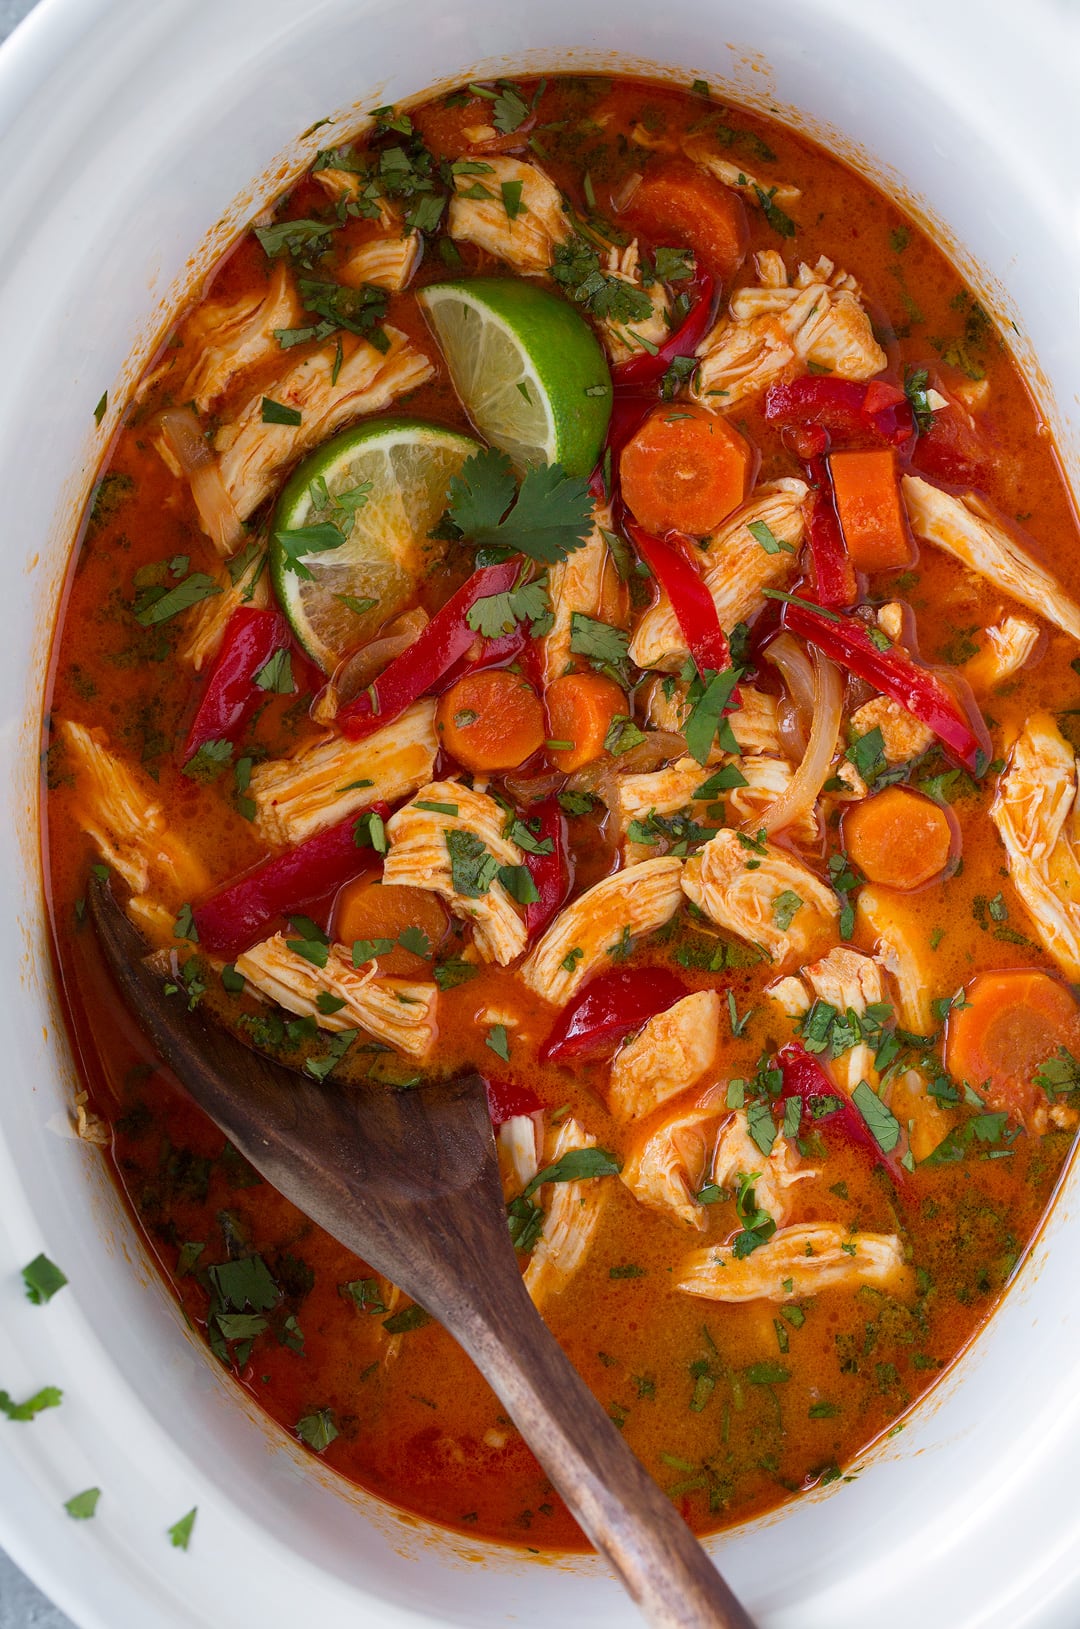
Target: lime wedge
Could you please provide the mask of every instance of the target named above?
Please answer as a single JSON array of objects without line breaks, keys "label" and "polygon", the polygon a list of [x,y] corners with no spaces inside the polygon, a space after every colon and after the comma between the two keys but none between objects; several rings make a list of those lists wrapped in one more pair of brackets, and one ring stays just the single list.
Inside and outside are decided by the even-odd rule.
[{"label": "lime wedge", "polygon": [[[394,418],[369,422],[335,437],[299,465],[282,492],[271,521],[270,571],[276,597],[304,651],[329,674],[345,654],[369,638],[413,598],[416,584],[444,546],[428,537],[445,510],[449,480],[480,447],[467,435],[424,421]],[[338,527],[346,539],[340,546],[302,553],[296,540],[279,536],[328,524]],[[292,552],[312,575],[308,578],[288,567]]]},{"label": "lime wedge", "polygon": [[557,462],[573,475],[589,476],[599,459],[611,411],[612,391],[609,369],[601,347],[588,324],[567,301],[537,284],[518,278],[478,278],[429,285],[416,295],[443,353],[454,386],[476,430],[493,445],[505,451],[519,469]]}]

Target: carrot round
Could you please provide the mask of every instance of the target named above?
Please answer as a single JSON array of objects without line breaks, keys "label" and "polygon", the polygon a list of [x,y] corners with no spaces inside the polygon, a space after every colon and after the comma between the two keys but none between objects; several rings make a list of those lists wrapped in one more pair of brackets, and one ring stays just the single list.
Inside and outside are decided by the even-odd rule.
[{"label": "carrot round", "polygon": [[516,768],[541,747],[545,738],[544,710],[534,690],[520,675],[504,669],[491,669],[464,676],[441,696],[436,711],[436,731],[442,745],[462,767],[474,773]]},{"label": "carrot round", "polygon": [[726,419],[679,401],[653,411],[623,449],[620,461],[621,494],[637,520],[647,531],[661,535],[673,529],[699,536],[712,532],[744,499],[755,456],[749,444]]},{"label": "carrot round", "polygon": [[829,461],[839,519],[848,554],[856,568],[867,573],[899,569],[909,566],[915,558],[915,551],[900,499],[895,452],[891,447],[835,452]]},{"label": "carrot round", "polygon": [[459,160],[464,150],[471,149],[488,154],[499,154],[524,148],[535,122],[535,116],[528,117],[511,134],[499,134],[493,124],[493,101],[487,98],[472,96],[466,100],[448,105],[445,100],[429,104],[412,112],[411,117],[426,147],[440,160]]},{"label": "carrot round", "polygon": [[1036,1073],[1062,1046],[1080,1057],[1080,1006],[1066,987],[1045,973],[1024,969],[978,974],[965,991],[965,1005],[954,1007],[948,1017],[945,1056],[946,1067],[954,1080],[967,1082],[995,1108],[1007,1109],[1023,1119],[1034,1103]]},{"label": "carrot round", "polygon": [[955,854],[956,830],[946,810],[929,798],[906,787],[892,786],[849,808],[843,816],[843,837],[849,857],[870,882],[907,892],[921,887],[944,874]]},{"label": "carrot round", "polygon": [[547,687],[545,694],[549,740],[566,744],[549,748],[550,759],[556,768],[565,773],[571,773],[599,757],[605,750],[604,743],[614,718],[628,714],[627,696],[613,680],[591,671],[561,676]]},{"label": "carrot round", "polygon": [[399,936],[407,929],[419,929],[425,936],[431,951],[437,949],[446,935],[448,924],[447,914],[438,896],[426,890],[407,886],[386,886],[377,878],[366,876],[357,879],[341,889],[334,903],[331,926],[333,940],[348,947],[359,941],[391,941],[391,948],[377,955],[379,974],[415,978],[430,974],[426,960],[417,952],[399,944]]},{"label": "carrot round", "polygon": [[700,265],[721,283],[729,280],[743,261],[750,241],[745,209],[739,195],[691,163],[675,162],[647,172],[627,206],[625,217],[628,223],[655,244],[675,244],[692,249]]}]

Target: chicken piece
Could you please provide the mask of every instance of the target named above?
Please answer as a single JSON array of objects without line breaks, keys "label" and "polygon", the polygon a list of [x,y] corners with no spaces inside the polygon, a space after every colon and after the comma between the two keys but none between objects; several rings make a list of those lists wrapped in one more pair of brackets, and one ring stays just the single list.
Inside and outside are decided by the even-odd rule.
[{"label": "chicken piece", "polygon": [[632,1121],[652,1112],[674,1096],[695,1085],[715,1061],[719,1045],[719,1028],[722,1006],[720,995],[714,991],[696,991],[647,1021],[637,1035],[623,1045],[612,1062],[607,1101],[613,1115],[620,1121]]},{"label": "chicken piece", "polygon": [[964,665],[964,676],[976,690],[989,691],[1010,679],[1028,663],[1042,638],[1039,628],[1024,617],[1008,615],[984,630],[985,641],[978,654]]},{"label": "chicken piece", "polygon": [[[483,960],[506,965],[523,952],[526,940],[524,923],[497,872],[499,866],[519,867],[524,861],[519,846],[503,834],[506,816],[495,800],[456,781],[426,784],[415,799],[398,810],[386,824],[390,846],[383,867],[383,884],[419,887],[440,894],[454,914],[472,923],[475,948]],[[443,804],[457,812],[450,814],[416,807],[419,802]],[[361,745],[369,748],[371,737]]]},{"label": "chicken piece", "polygon": [[933,731],[897,702],[880,694],[861,706],[850,716],[850,725],[856,737],[865,735],[875,728],[881,729],[883,754],[890,767],[916,758],[926,751],[935,739]]},{"label": "chicken piece", "polygon": [[790,285],[781,256],[774,251],[763,251],[754,256],[760,284],[736,290],[725,313],[697,349],[700,362],[691,380],[691,395],[713,411],[725,410],[756,394],[781,377],[804,373],[811,366],[848,380],[867,380],[887,366],[888,358],[875,339],[855,281],[822,256],[813,268],[801,263]]},{"label": "chicken piece", "polygon": [[[846,946],[835,946],[825,957],[803,969],[803,975],[815,998],[831,1005],[842,1015],[852,1012],[859,1018],[865,1018],[868,1007],[885,1003],[886,993],[881,967],[874,959]],[[867,1081],[876,1091],[879,1077],[874,1065],[875,1048],[860,1042],[828,1063],[828,1070],[838,1086],[850,1096],[861,1081]]]},{"label": "chicken piece", "polygon": [[740,1260],[729,1246],[710,1246],[693,1252],[683,1260],[675,1287],[686,1293],[725,1303],[742,1303],[762,1299],[778,1303],[801,1300],[832,1288],[852,1289],[865,1284],[898,1296],[909,1294],[913,1286],[913,1270],[904,1264],[902,1244],[898,1236],[864,1232],[851,1233],[834,1222],[781,1228],[770,1240]]},{"label": "chicken piece", "polygon": [[250,792],[256,807],[255,821],[260,831],[273,845],[292,846],[376,802],[394,803],[414,793],[430,779],[438,747],[434,727],[435,701],[419,700],[388,725],[357,742],[335,734],[325,736],[287,758],[258,763],[251,773]]},{"label": "chicken piece", "polygon": [[[732,760],[747,784],[726,793],[728,820],[756,833],[760,815],[788,790],[795,772],[787,757],[768,757],[759,755]],[[785,834],[802,848],[817,849],[821,841],[821,824],[816,808],[810,808],[799,820],[785,828]]]},{"label": "chicken piece", "polygon": [[876,620],[879,628],[894,643],[903,643],[905,627],[905,613],[903,605],[899,602],[894,601],[885,603],[878,608]]},{"label": "chicken piece", "polygon": [[856,895],[856,922],[860,937],[874,945],[877,959],[892,978],[896,994],[896,1013],[901,1026],[915,1034],[930,1035],[935,1028],[930,1007],[931,996],[937,981],[927,944],[926,933],[901,897],[889,890],[866,885]]},{"label": "chicken piece", "polygon": [[799,201],[802,194],[800,189],[792,184],[781,182],[768,186],[749,173],[744,166],[732,162],[722,156],[722,151],[715,135],[707,129],[688,132],[682,139],[682,149],[686,157],[732,190],[739,192],[751,203],[760,207],[762,193],[773,203],[786,209]]},{"label": "chicken piece", "polygon": [[[302,316],[299,298],[284,260],[275,263],[265,290],[253,289],[232,300],[209,300],[199,304],[180,326],[176,343],[170,347],[162,364],[140,385],[140,397],[153,387],[170,382],[175,371],[177,378],[170,386],[174,401],[193,404],[200,413],[206,412],[237,375],[281,356],[281,347],[274,331],[297,326]],[[176,371],[187,365],[183,376]]]},{"label": "chicken piece", "polygon": [[[535,1305],[540,1309],[551,1296],[559,1294],[584,1261],[596,1233],[608,1192],[603,1177],[546,1184],[543,1230],[524,1274],[524,1283]],[[552,1165],[572,1150],[596,1147],[596,1140],[571,1116],[556,1129],[545,1162]]]},{"label": "chicken piece", "polygon": [[[570,236],[571,228],[559,190],[539,166],[506,156],[488,155],[484,160],[491,173],[455,175],[456,192],[449,205],[446,227],[452,239],[471,243],[526,274],[545,273],[551,265],[555,246]],[[510,196],[502,189],[520,187],[516,212],[512,219],[505,200]],[[480,191],[485,196],[462,196]]]},{"label": "chicken piece", "polygon": [[624,860],[638,860],[648,858],[654,851],[655,845],[630,840],[626,834],[632,821],[645,821],[651,813],[667,816],[686,809],[693,818],[695,811],[688,808],[696,791],[701,787],[708,773],[694,759],[685,757],[664,768],[656,771],[613,776],[614,800],[610,806],[623,842]]},{"label": "chicken piece", "polygon": [[[402,209],[382,199],[379,203],[380,220],[373,234],[355,249],[339,268],[337,274],[342,282],[351,287],[373,286],[392,292],[401,292],[407,287],[421,259],[424,241],[420,232],[406,230]],[[319,177],[333,172],[319,172]]]},{"label": "chicken piece", "polygon": [[[612,951],[620,959],[633,939],[652,932],[666,923],[680,906],[682,859],[666,855],[627,866],[594,885],[563,910],[536,944],[520,970],[526,986],[559,1008],[567,1003],[590,975],[612,960]],[[581,950],[581,956],[571,957],[570,951]]]},{"label": "chicken piece", "polygon": [[685,862],[681,883],[689,899],[719,927],[759,946],[774,962],[782,963],[797,956],[802,960],[828,935],[834,933],[840,907],[836,894],[794,855],[764,840],[723,829],[698,852]]},{"label": "chicken piece", "polygon": [[[377,976],[377,963],[373,961],[358,969],[353,966],[350,949],[341,945],[331,945],[325,966],[320,968],[290,948],[281,933],[258,943],[236,958],[236,970],[262,995],[300,1016],[313,1018],[319,1028],[333,1032],[359,1029],[412,1058],[423,1059],[435,1041],[438,993],[436,984]],[[320,994],[345,1003],[337,1010],[328,1014],[317,1005]]]},{"label": "chicken piece", "polygon": [[83,830],[92,838],[103,861],[118,873],[135,896],[128,906],[159,931],[154,935],[171,941],[177,906],[206,892],[210,880],[203,862],[171,829],[156,792],[145,776],[110,750],[106,733],[63,718],[56,723],[56,734],[73,764],[78,792],[77,818]]},{"label": "chicken piece", "polygon": [[[416,388],[432,375],[433,365],[402,331],[384,324],[389,346],[384,353],[365,340],[344,335],[340,365],[336,340],[303,357],[289,371],[258,392],[218,430],[214,443],[223,484],[241,519],[246,519],[271,492],[281,471],[352,420],[384,410],[403,394]],[[302,414],[300,425],[267,424],[262,421],[262,401],[268,392],[277,402]]]},{"label": "chicken piece", "polygon": [[809,1010],[812,1003],[811,998],[802,979],[795,975],[788,975],[773,981],[765,987],[764,994],[776,1003],[787,1017],[794,1021],[801,1019]]},{"label": "chicken piece", "polygon": [[219,649],[227,626],[235,611],[246,605],[259,610],[269,608],[271,599],[265,549],[253,548],[248,556],[247,550],[219,568],[215,578],[222,592],[207,597],[195,607],[185,626],[183,638],[176,653],[198,673],[213,660]]},{"label": "chicken piece", "polygon": [[335,204],[342,202],[354,202],[359,198],[361,181],[360,173],[348,170],[329,167],[312,171],[312,178],[324,191]]},{"label": "chicken piece", "polygon": [[918,1071],[907,1070],[891,1083],[888,1090],[888,1106],[907,1131],[910,1152],[917,1164],[926,1159],[941,1143],[958,1122],[958,1115],[946,1109],[940,1101],[927,1092],[925,1081]]},{"label": "chicken piece", "polygon": [[612,518],[609,506],[597,504],[594,508],[594,525],[582,547],[549,567],[548,590],[553,620],[551,628],[540,642],[545,686],[581,664],[570,649],[574,614],[582,614],[598,620],[612,620],[603,611],[620,604],[623,596],[616,566],[603,532],[611,530]]},{"label": "chicken piece", "polygon": [[1080,980],[1080,812],[1077,807],[1078,767],[1073,748],[1065,741],[1049,712],[1038,712],[1030,717],[1012,748],[990,812],[1007,852],[1010,878],[1029,915],[1034,934],[1071,982]]},{"label": "chicken piece", "polygon": [[[797,478],[786,478],[758,487],[748,502],[728,517],[706,545],[703,562],[705,583],[713,598],[721,625],[727,633],[759,607],[763,588],[781,586],[794,576],[798,550],[804,535],[803,503],[809,488]],[[656,602],[639,619],[628,650],[639,667],[679,671],[689,654],[670,599],[662,588]],[[753,524],[764,523],[776,539],[790,544],[794,552],[767,553],[748,528]]]},{"label": "chicken piece", "polygon": [[1052,573],[1033,558],[1019,542],[1000,526],[974,497],[961,498],[945,492],[918,476],[906,475],[901,480],[902,495],[912,530],[920,540],[936,545],[994,585],[1000,591],[1080,641],[1080,608],[1064,591]]},{"label": "chicken piece", "polygon": [[766,1157],[750,1137],[745,1111],[737,1110],[722,1130],[716,1146],[711,1173],[713,1182],[733,1194],[737,1193],[742,1178],[754,1176],[753,1188],[757,1205],[771,1216],[778,1227],[782,1227],[790,1215],[791,1201],[790,1190],[796,1183],[819,1175],[818,1168],[803,1162],[796,1146],[790,1138],[778,1136]]},{"label": "chicken piece", "polygon": [[629,284],[639,291],[647,293],[652,308],[649,316],[626,322],[607,317],[599,323],[601,337],[612,363],[617,365],[648,349],[658,348],[669,338],[671,302],[662,283],[655,281],[645,291],[640,271],[638,243],[635,239],[623,249],[613,245],[609,252],[606,270],[608,275]]},{"label": "chicken piece", "polygon": [[701,1231],[706,1225],[705,1209],[695,1196],[704,1184],[709,1171],[717,1129],[727,1112],[724,1092],[714,1087],[689,1106],[681,1100],[659,1121],[651,1120],[640,1130],[619,1175],[637,1200],[648,1207],[667,1214]]},{"label": "chicken piece", "polygon": [[543,1114],[538,1113],[513,1115],[499,1126],[496,1139],[498,1157],[507,1199],[524,1189],[540,1169],[539,1160],[543,1145]]},{"label": "chicken piece", "polygon": [[[762,754],[777,757],[784,753],[779,738],[776,698],[749,685],[739,685],[738,707],[728,719],[742,755]],[[643,715],[646,723],[659,730],[681,733],[690,714],[687,683],[668,674],[650,679],[643,690],[645,702]],[[723,762],[727,756],[715,744],[709,755],[709,764]]]},{"label": "chicken piece", "polygon": [[89,1097],[85,1089],[75,1093],[70,1118],[73,1130],[77,1138],[91,1144],[104,1147],[111,1143],[112,1135],[108,1122],[88,1108]]}]

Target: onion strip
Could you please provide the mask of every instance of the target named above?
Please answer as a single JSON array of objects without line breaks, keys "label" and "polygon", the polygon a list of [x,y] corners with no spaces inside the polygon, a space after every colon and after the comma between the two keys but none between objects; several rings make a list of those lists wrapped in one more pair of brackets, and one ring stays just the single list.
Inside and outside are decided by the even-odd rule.
[{"label": "onion strip", "polygon": [[770,835],[791,826],[812,812],[833,760],[842,718],[843,682],[839,669],[816,649],[813,654],[813,700],[812,727],[806,752],[788,787],[753,823],[756,828],[764,828]]}]

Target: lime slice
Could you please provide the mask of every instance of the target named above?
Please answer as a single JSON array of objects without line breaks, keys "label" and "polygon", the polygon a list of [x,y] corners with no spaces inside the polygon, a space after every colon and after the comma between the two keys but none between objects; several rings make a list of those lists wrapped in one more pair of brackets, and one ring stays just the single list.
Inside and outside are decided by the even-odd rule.
[{"label": "lime slice", "polygon": [[491,444],[504,450],[520,469],[559,462],[571,475],[589,476],[600,456],[613,401],[610,374],[602,349],[588,324],[567,301],[537,284],[518,278],[480,278],[427,285],[417,296],[441,348],[455,388],[474,426]]},{"label": "lime slice", "polygon": [[[414,597],[416,584],[444,546],[428,537],[445,510],[449,480],[480,447],[467,435],[422,421],[400,418],[371,421],[331,439],[297,467],[281,494],[271,522],[270,567],[275,594],[302,648],[328,674],[346,653],[367,640]],[[289,553],[275,534],[328,523],[337,526],[347,537],[342,546],[298,556],[312,574],[309,580],[288,567]]]}]

